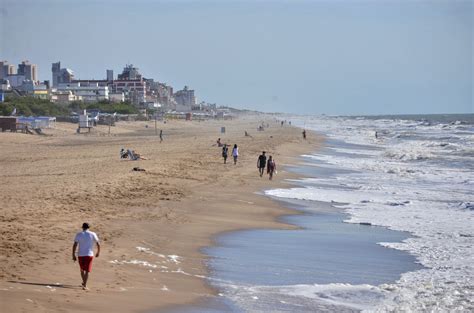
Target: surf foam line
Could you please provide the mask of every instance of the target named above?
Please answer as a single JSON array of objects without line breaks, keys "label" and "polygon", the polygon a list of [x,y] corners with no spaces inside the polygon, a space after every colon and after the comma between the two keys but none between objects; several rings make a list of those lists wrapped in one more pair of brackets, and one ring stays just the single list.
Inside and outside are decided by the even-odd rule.
[{"label": "surf foam line", "polygon": [[[411,201],[407,203],[394,198],[390,203],[393,209],[386,209],[386,203],[366,200],[361,197],[356,197],[360,200],[357,206],[347,205],[337,205],[349,212],[350,218],[345,222],[356,223],[365,223],[369,222],[373,225],[377,225],[400,231],[410,231],[415,237],[407,239],[400,243],[379,243],[384,246],[406,251],[415,255],[422,265],[429,268],[421,270],[402,274],[400,280],[393,284],[386,284],[383,288],[391,291],[385,294],[386,299],[370,310],[376,311],[397,310],[415,311],[438,310],[472,311],[474,295],[472,274],[474,270],[472,264],[474,235],[472,231],[472,214],[463,203],[445,208],[436,207],[435,203]],[[320,193],[320,197],[309,196],[306,192],[297,197],[293,188],[292,198],[321,201],[325,198],[334,198],[341,202],[349,201],[340,197],[332,197]],[[278,189],[267,193],[276,196]]]},{"label": "surf foam line", "polygon": [[354,187],[354,191],[317,188],[313,187],[269,190],[265,194],[277,197],[328,202],[348,203],[344,205],[333,205],[344,209],[351,217],[345,222],[354,223],[367,223],[386,227],[393,230],[407,231],[416,236],[399,243],[380,243],[384,246],[406,251],[414,255],[426,269],[402,274],[401,279],[393,284],[387,285],[383,288],[391,291],[385,295],[386,299],[369,310],[375,311],[398,310],[416,311],[433,310],[474,310],[473,265],[474,254],[473,241],[474,233],[472,228],[474,224],[473,215],[468,202],[442,202],[443,196],[436,190],[420,195],[416,191],[411,193],[408,191],[397,194],[383,189],[361,188]]},{"label": "surf foam line", "polygon": [[309,284],[273,286],[237,285],[227,282],[220,282],[219,287],[222,292],[218,295],[229,299],[235,303],[245,312],[275,312],[302,311],[307,312],[328,311],[341,312],[367,309],[373,306],[386,296],[387,291],[380,287],[365,284],[361,285],[342,284],[338,283],[330,284]]},{"label": "surf foam line", "polygon": [[[398,281],[385,287],[388,292],[381,302],[365,310],[372,311],[431,311],[435,312],[457,311],[461,312],[474,311],[474,228],[474,197],[472,193],[474,182],[473,159],[468,157],[474,149],[474,128],[472,124],[466,126],[459,123],[430,123],[414,120],[335,117],[312,117],[303,119],[291,118],[293,124],[322,133],[335,142],[321,153],[303,156],[317,167],[351,170],[352,172],[325,177],[306,178],[312,187],[270,190],[265,193],[277,197],[340,203],[345,205],[333,204],[346,210],[350,217],[344,222],[357,223],[367,223],[386,227],[390,229],[409,232],[415,236],[400,243],[379,243],[384,246],[406,251],[414,255],[426,269],[402,274]],[[305,179],[299,183],[304,185]]]}]

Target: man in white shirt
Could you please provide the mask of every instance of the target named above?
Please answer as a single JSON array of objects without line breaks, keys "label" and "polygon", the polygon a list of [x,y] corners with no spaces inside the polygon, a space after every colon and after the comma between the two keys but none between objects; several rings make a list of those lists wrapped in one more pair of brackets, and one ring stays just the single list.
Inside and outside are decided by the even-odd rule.
[{"label": "man in white shirt", "polygon": [[95,256],[99,258],[100,250],[100,245],[99,240],[96,233],[89,231],[89,223],[83,223],[82,228],[84,230],[76,234],[72,250],[72,258],[75,263],[76,259],[76,249],[79,244],[78,259],[80,267],[80,271],[83,282],[82,281],[82,286],[85,291],[87,288],[87,283],[89,275],[91,271],[92,265],[92,261],[94,257],[94,242],[97,246],[97,252]]}]

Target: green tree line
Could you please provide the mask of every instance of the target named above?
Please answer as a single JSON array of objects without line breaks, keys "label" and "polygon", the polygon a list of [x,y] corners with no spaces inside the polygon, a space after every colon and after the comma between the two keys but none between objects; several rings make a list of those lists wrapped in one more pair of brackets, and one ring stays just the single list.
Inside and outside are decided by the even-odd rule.
[{"label": "green tree line", "polygon": [[135,114],[139,112],[135,107],[128,102],[118,103],[114,103],[107,101],[102,101],[94,103],[73,102],[68,105],[53,103],[48,100],[41,99],[33,97],[7,97],[3,103],[0,103],[0,115],[9,116],[16,107],[16,115],[29,116],[67,116],[71,114],[71,112],[79,112],[85,109],[97,109],[103,112],[108,113],[129,114]]},{"label": "green tree line", "polygon": [[97,109],[105,113],[131,114],[137,114],[139,111],[129,102],[114,103],[107,100],[103,100],[95,103],[71,102],[68,107],[72,111],[79,112],[85,109]]}]

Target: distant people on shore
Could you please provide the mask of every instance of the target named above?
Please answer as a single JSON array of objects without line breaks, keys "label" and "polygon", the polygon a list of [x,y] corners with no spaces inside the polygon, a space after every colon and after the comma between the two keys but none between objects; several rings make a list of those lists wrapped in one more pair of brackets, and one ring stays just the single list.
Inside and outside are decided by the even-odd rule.
[{"label": "distant people on shore", "polygon": [[[80,267],[80,272],[82,280],[82,288],[87,291],[87,284],[88,280],[92,267],[92,263],[94,256],[94,243],[97,247],[97,252],[94,257],[99,257],[100,253],[100,244],[98,236],[93,232],[89,231],[89,223],[83,223],[81,232],[77,233],[75,237],[74,242],[72,249],[72,258],[75,263],[77,259]],[[78,252],[76,258],[76,250],[79,246]]]},{"label": "distant people on shore", "polygon": [[232,154],[234,162],[234,166],[237,162],[237,159],[239,154],[238,149],[237,143],[236,145],[235,143],[232,151]]},{"label": "distant people on shore", "polygon": [[224,144],[222,150],[222,156],[224,160],[224,164],[226,164],[226,162],[228,155],[228,149],[227,144]]},{"label": "distant people on shore", "polygon": [[267,174],[269,175],[269,179],[272,180],[273,175],[276,169],[276,164],[272,156],[269,156],[269,158],[267,164]]},{"label": "distant people on shore", "polygon": [[262,153],[258,158],[257,163],[257,167],[259,170],[260,177],[262,177],[264,173],[265,165],[266,167],[267,158],[265,154],[265,151],[262,151]]},{"label": "distant people on shore", "polygon": [[302,135],[303,135],[303,139],[306,139],[306,130],[303,130]]},{"label": "distant people on shore", "polygon": [[163,132],[161,128],[159,135],[160,140],[160,144],[163,140]]}]

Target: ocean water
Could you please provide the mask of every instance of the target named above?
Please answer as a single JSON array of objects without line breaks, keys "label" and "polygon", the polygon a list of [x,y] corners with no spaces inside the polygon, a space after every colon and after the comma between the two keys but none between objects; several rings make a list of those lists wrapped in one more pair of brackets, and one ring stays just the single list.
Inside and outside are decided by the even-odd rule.
[{"label": "ocean water", "polygon": [[383,296],[383,292],[372,287],[384,283],[397,281],[403,272],[424,268],[407,252],[382,247],[378,242],[400,242],[409,237],[407,233],[392,231],[385,228],[355,224],[342,223],[348,216],[326,202],[302,201],[288,201],[285,206],[306,212],[302,215],[287,216],[283,219],[287,223],[300,226],[299,230],[250,230],[231,233],[218,238],[217,246],[206,249],[206,253],[212,257],[209,263],[212,273],[209,282],[219,289],[227,307],[220,312],[303,312],[326,311],[351,312],[367,308]]},{"label": "ocean water", "polygon": [[325,148],[314,153],[302,156],[300,164],[287,166],[287,170],[302,174],[302,178],[293,180],[294,188],[265,190],[265,194],[286,203],[288,207],[303,210],[306,214],[286,217],[286,222],[300,226],[300,230],[252,230],[228,234],[218,238],[217,246],[205,250],[211,257],[209,282],[220,291],[219,296],[194,307],[180,308],[175,312],[388,312],[474,312],[474,115],[354,117],[286,117],[295,125],[318,132],[326,137]]},{"label": "ocean water", "polygon": [[299,199],[343,203],[335,206],[344,210],[349,214],[346,223],[368,223],[387,227],[394,230],[410,232],[414,236],[400,242],[385,241],[381,245],[410,253],[426,268],[406,272],[395,282],[372,286],[384,295],[366,307],[367,311],[445,311],[474,312],[474,115],[446,115],[371,117],[333,117],[291,118],[293,124],[324,134],[327,138],[327,147],[323,151],[305,156],[307,167],[334,169],[339,172],[335,175],[316,175],[299,181],[300,186],[288,189],[267,190],[268,195],[284,199]]},{"label": "ocean water", "polygon": [[289,199],[282,204],[305,214],[287,216],[282,219],[287,223],[300,226],[298,230],[249,230],[229,233],[218,237],[216,246],[204,249],[210,257],[209,265],[211,272],[208,282],[219,290],[219,296],[190,306],[182,306],[166,312],[171,313],[188,313],[207,312],[211,313],[233,312],[356,312],[369,307],[381,299],[384,293],[374,286],[398,280],[402,273],[423,268],[412,255],[405,252],[380,246],[378,242],[400,242],[409,237],[408,233],[388,230],[382,227],[346,223],[342,221],[349,216],[329,203]]}]

